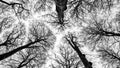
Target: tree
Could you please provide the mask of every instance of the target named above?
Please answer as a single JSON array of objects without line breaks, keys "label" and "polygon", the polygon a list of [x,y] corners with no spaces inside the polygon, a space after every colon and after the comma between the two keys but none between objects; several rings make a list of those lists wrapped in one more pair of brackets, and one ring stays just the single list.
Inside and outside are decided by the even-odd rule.
[{"label": "tree", "polygon": [[76,42],[76,37],[71,33],[69,34],[65,37],[65,38],[68,43],[74,50],[74,52],[75,50],[83,64],[85,68],[92,68],[92,62],[89,62],[85,56],[85,54],[83,54],[79,48],[79,45],[77,41]]},{"label": "tree", "polygon": [[[9,35],[6,41],[1,44],[2,45],[6,46],[9,45],[13,46],[17,46],[18,47],[14,48],[11,50],[5,53],[2,53],[0,56],[0,60],[2,60],[9,57],[18,52],[22,50],[28,48],[37,47],[41,46],[39,47],[44,47],[44,49],[47,45],[48,46],[52,45],[53,41],[52,39],[52,42],[48,41],[54,37],[55,36],[51,37],[52,35],[51,31],[47,28],[46,29],[44,25],[40,25],[42,23],[38,23],[39,25],[37,25],[37,26],[32,28],[32,30],[30,30],[30,36],[28,37],[28,41],[24,44],[17,45],[17,41],[19,43],[16,39],[20,38],[19,37],[19,33],[18,36],[14,38],[15,37],[11,38],[11,36],[10,38],[11,34]],[[19,32],[18,29],[17,32]],[[13,31],[12,33],[14,33]],[[23,44],[23,41],[22,42]]]},{"label": "tree", "polygon": [[[48,16],[49,15],[53,17],[54,18],[55,18],[54,22],[53,20],[52,23],[58,25],[56,26],[60,26],[59,28],[63,30],[64,30],[67,24],[67,27],[69,24],[69,27],[71,23],[70,19],[76,20],[76,18],[78,22],[80,20],[81,22],[84,18],[85,17],[90,13],[93,13],[100,10],[109,10],[109,12],[117,0],[99,0],[101,1],[97,0],[88,0],[90,1],[84,0],[63,0],[65,1],[61,0],[54,0],[56,8],[55,6],[55,9],[57,17],[51,14],[46,15]],[[68,14],[66,13],[70,14],[70,17],[66,15]],[[48,22],[50,22],[49,20]],[[74,22],[73,24],[75,24]]]},{"label": "tree", "polygon": [[65,45],[61,45],[61,47],[59,49],[60,55],[54,54],[55,56],[56,57],[52,59],[56,62],[54,63],[58,63],[56,64],[52,64],[52,68],[56,67],[55,68],[57,67],[62,68],[78,68],[82,66],[82,64],[77,54],[78,53],[74,53],[76,52],[69,46]]},{"label": "tree", "polygon": [[94,50],[98,51],[98,52],[100,56],[101,61],[102,59],[102,63],[105,68],[119,68],[119,35],[120,37],[119,28],[119,24],[118,15],[117,17],[115,16],[119,14],[116,13],[114,17],[114,19],[113,17],[110,21],[109,17],[111,17],[110,15],[106,16],[106,19],[105,17],[101,18],[99,16],[95,15],[95,18],[93,15],[93,17],[89,22],[87,27],[83,27],[82,33],[83,41],[84,39],[84,44],[86,44],[90,49],[91,47],[92,51]]},{"label": "tree", "polygon": [[[2,10],[0,15],[1,17],[0,19],[3,21],[0,21],[0,37],[1,35],[0,44],[0,51],[1,49],[0,56],[0,60],[1,62],[7,60],[8,63],[9,63],[10,66],[21,68],[24,67],[28,68],[40,66],[39,67],[42,65],[46,58],[45,55],[50,48],[54,46],[51,45],[53,45],[55,40],[55,35],[54,37],[52,31],[48,28],[47,28],[45,24],[41,23],[38,21],[32,21],[30,25],[28,24],[30,28],[26,27],[26,25],[21,18],[27,18],[26,14],[29,13],[28,15],[30,15],[30,11],[28,6],[30,2],[29,0],[25,0],[11,1],[0,0],[0,9]],[[18,19],[17,17],[18,20],[16,20],[12,11],[14,11],[15,15],[17,15]],[[36,64],[33,64],[36,60],[37,61],[38,62]],[[18,58],[14,58],[11,57],[14,57],[15,57],[17,54]],[[10,63],[16,63],[16,65],[14,66],[15,65]],[[44,53],[44,58],[43,59],[43,55]],[[28,50],[30,51],[32,52],[28,52]],[[43,51],[44,51],[46,52],[43,53]],[[12,58],[13,59],[9,59],[11,58]],[[39,61],[38,61],[37,60],[41,60]],[[25,13],[25,17],[24,15]],[[34,23],[36,24],[33,24]],[[24,54],[21,54],[22,53]]]}]

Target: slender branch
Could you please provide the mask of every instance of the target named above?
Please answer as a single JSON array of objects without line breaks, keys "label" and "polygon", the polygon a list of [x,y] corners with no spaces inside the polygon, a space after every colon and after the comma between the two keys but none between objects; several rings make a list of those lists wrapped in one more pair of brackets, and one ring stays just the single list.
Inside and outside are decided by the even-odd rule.
[{"label": "slender branch", "polygon": [[10,5],[10,3],[8,3],[2,0],[0,0],[0,2],[5,4]]},{"label": "slender branch", "polygon": [[[111,56],[120,61],[120,58],[115,55],[104,49],[102,51],[106,53]],[[101,50],[100,49],[100,51],[101,51]]]}]

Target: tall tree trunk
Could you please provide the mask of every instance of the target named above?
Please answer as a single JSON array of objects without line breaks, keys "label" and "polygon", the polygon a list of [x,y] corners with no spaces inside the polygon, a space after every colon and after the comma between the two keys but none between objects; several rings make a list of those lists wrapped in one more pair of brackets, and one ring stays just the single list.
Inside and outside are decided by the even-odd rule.
[{"label": "tall tree trunk", "polygon": [[84,54],[82,54],[82,53],[75,42],[72,41],[74,40],[70,40],[66,38],[66,39],[72,48],[75,50],[82,62],[85,67],[86,68],[92,68],[92,63],[87,60]]}]

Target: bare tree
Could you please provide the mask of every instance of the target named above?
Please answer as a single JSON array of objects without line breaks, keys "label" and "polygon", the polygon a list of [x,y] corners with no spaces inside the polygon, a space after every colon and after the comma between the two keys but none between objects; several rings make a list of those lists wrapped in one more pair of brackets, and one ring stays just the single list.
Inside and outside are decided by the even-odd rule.
[{"label": "bare tree", "polygon": [[68,43],[74,50],[78,55],[83,64],[85,68],[92,68],[92,62],[89,62],[87,58],[86,59],[85,54],[83,54],[79,48],[80,44],[77,44],[79,43],[75,40],[78,39],[71,33],[69,34],[65,37],[65,38]]},{"label": "bare tree", "polygon": [[[83,34],[82,36],[85,44],[90,48],[92,48],[92,50],[95,50],[99,52],[100,53],[100,57],[103,62],[102,64],[104,65],[105,62],[105,68],[118,68],[119,66],[119,40],[120,42],[119,38],[120,34],[119,29],[119,22],[118,17],[116,21],[116,18],[114,18],[110,21],[106,18],[104,18],[102,19],[96,16],[95,15],[94,19],[91,20],[93,21],[89,21],[89,25],[87,27],[83,28],[82,32]],[[117,66],[114,66],[115,65]]]},{"label": "bare tree", "polygon": [[[38,46],[45,48],[46,47],[50,47],[53,43],[55,39],[52,38],[55,38],[49,29],[44,26],[45,25],[40,25],[42,23],[39,23],[39,25],[37,23],[36,27],[30,29],[30,33],[28,38],[28,42],[24,43],[26,44],[20,44],[18,45],[16,44],[20,42],[17,40],[15,40],[19,38],[19,33],[18,36],[15,36],[15,39],[13,35],[12,40],[10,36],[12,35],[8,36],[7,41],[4,41],[6,42],[1,44],[7,46],[5,45],[18,46],[14,48],[13,48],[7,52],[6,53],[2,53],[0,56],[0,60],[2,60],[9,57],[18,52],[24,49],[29,48],[36,47],[40,47]],[[16,31],[19,32],[19,30]],[[14,33],[13,31],[12,33]]]},{"label": "bare tree", "polygon": [[[29,12],[29,11],[26,7],[26,3],[30,2],[29,1],[29,0],[10,1],[0,0],[0,4],[2,11],[1,17],[0,17],[2,21],[0,21],[0,37],[1,35],[0,44],[0,60],[1,62],[7,60],[7,61],[11,67],[20,68],[27,67],[25,68],[41,67],[42,63],[43,65],[46,58],[47,49],[48,51],[50,47],[51,48],[54,43],[55,39],[55,37],[50,29],[45,26],[46,25],[39,22],[32,22],[28,31],[30,33],[27,33],[26,29],[25,24],[21,21],[14,23],[16,21],[13,17],[9,15],[4,17],[4,11],[9,12],[9,10],[14,10],[15,14],[20,17],[23,17],[24,12]],[[13,58],[11,57],[16,57],[17,54],[18,58]],[[14,62],[15,64],[15,65],[13,64]],[[44,58],[43,56],[44,54]]]},{"label": "bare tree", "polygon": [[53,64],[52,63],[52,68],[56,67],[63,68],[78,68],[82,66],[82,63],[79,58],[76,52],[69,46],[61,45],[61,47],[59,49],[60,55],[55,54],[55,59],[54,57],[55,63],[57,62],[57,64]]},{"label": "bare tree", "polygon": [[[113,44],[119,42],[119,39],[118,39],[120,35],[119,30],[119,25],[118,27],[119,23],[115,21],[108,21],[108,19],[92,19],[92,21],[89,21],[89,22],[88,26],[84,28],[84,26],[82,32],[82,36],[84,36],[84,40],[86,44],[92,44],[93,45],[93,49],[97,46],[101,45],[100,46],[104,45],[102,46],[107,45],[105,46],[109,45],[110,46],[108,43],[112,44],[110,45],[115,45]],[[97,16],[96,18],[98,18]],[[115,20],[114,18],[113,20]]]}]

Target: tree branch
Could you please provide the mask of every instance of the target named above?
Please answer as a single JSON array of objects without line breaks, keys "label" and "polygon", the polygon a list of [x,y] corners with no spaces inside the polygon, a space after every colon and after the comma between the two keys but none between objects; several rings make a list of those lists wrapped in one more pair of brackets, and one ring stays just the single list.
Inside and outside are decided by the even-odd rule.
[{"label": "tree branch", "polygon": [[11,56],[17,52],[24,49],[29,47],[29,46],[34,44],[43,40],[43,39],[39,40],[38,40],[27,44],[23,46],[17,48],[9,52],[1,54],[0,56],[0,60],[6,59],[7,58]]}]

